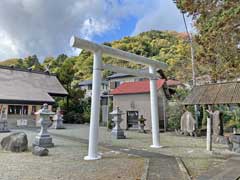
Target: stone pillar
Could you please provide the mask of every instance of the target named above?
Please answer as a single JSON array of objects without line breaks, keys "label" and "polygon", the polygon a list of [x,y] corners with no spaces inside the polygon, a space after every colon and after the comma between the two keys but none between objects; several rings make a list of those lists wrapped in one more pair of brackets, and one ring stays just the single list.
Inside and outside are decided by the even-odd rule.
[{"label": "stone pillar", "polygon": [[32,105],[28,105],[28,116],[31,116],[32,114]]},{"label": "stone pillar", "polygon": [[107,96],[105,97],[106,96],[102,97],[101,102],[102,116],[102,125],[107,126],[108,118],[108,97]]},{"label": "stone pillar", "polygon": [[208,105],[208,109],[207,112],[209,113],[209,117],[207,119],[207,139],[206,143],[207,147],[207,149],[206,147],[207,151],[212,151],[212,125],[213,113],[212,106],[210,105]]},{"label": "stone pillar", "polygon": [[115,124],[115,127],[113,128],[111,133],[112,137],[116,138],[117,139],[124,139],[126,138],[124,134],[124,131],[121,129],[120,124],[122,121],[123,120],[121,116],[122,116],[123,112],[122,114],[122,110],[121,112],[118,106],[114,111],[109,114],[111,114],[113,118],[112,120]]},{"label": "stone pillar", "polygon": [[212,126],[211,128],[212,121],[211,123],[211,118],[207,118],[207,143],[206,141],[207,145],[206,143],[207,151],[212,151],[212,137],[211,132]]},{"label": "stone pillar", "polygon": [[9,132],[8,125],[7,115],[8,113],[8,108],[4,105],[2,105],[0,111],[0,133],[3,132]]},{"label": "stone pillar", "polygon": [[33,146],[38,146],[46,148],[49,147],[53,147],[54,145],[52,141],[52,138],[48,132],[47,129],[48,128],[50,123],[51,123],[49,119],[50,116],[55,114],[55,113],[48,110],[48,105],[46,104],[44,104],[42,109],[41,109],[37,112],[34,114],[40,115],[40,121],[41,129],[40,133],[36,136],[34,143],[33,141]]},{"label": "stone pillar", "polygon": [[108,117],[108,106],[104,105],[102,105],[102,123],[105,127],[107,125]]}]

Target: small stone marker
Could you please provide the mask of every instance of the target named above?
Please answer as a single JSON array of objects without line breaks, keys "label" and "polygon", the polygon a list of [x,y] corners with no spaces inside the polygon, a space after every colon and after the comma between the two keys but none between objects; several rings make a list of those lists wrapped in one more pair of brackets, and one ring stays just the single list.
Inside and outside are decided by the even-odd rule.
[{"label": "small stone marker", "polygon": [[117,139],[124,139],[127,137],[124,135],[124,131],[121,129],[120,124],[122,120],[121,115],[123,114],[119,107],[117,107],[115,111],[114,109],[114,111],[109,114],[111,114],[113,118],[112,121],[115,122],[115,127],[113,128],[111,133],[112,137],[116,138]]},{"label": "small stone marker", "polygon": [[34,143],[33,141],[33,146],[38,146],[47,148],[48,147],[53,147],[54,145],[52,141],[52,138],[48,132],[47,129],[48,128],[50,123],[49,116],[54,115],[55,113],[48,110],[48,105],[46,104],[44,104],[42,109],[41,109],[37,112],[34,114],[39,114],[40,116],[40,121],[41,129],[40,133],[36,136]]},{"label": "small stone marker", "polygon": [[47,148],[36,146],[34,146],[32,150],[32,154],[38,156],[48,156],[49,151],[48,150]]},{"label": "small stone marker", "polygon": [[63,117],[62,119],[63,115],[61,113],[60,107],[59,109],[58,107],[56,115],[54,115],[53,120],[54,120],[53,123],[52,128],[57,129],[65,129],[65,127],[63,125]]},{"label": "small stone marker", "polygon": [[3,138],[1,142],[1,145],[4,150],[14,152],[22,152],[27,151],[28,147],[28,142],[27,135],[25,133],[21,132],[19,132],[11,134],[6,137]]},{"label": "small stone marker", "polygon": [[188,111],[186,111],[181,117],[181,132],[185,134],[186,135],[191,134],[189,135],[193,135],[193,133],[195,130],[195,124],[196,122],[192,115],[192,113]]},{"label": "small stone marker", "polygon": [[0,132],[9,132],[8,125],[7,116],[7,112],[6,107],[3,107],[3,104],[0,108]]},{"label": "small stone marker", "polygon": [[228,146],[229,144],[229,149],[233,151],[233,152],[240,153],[240,134],[232,134],[229,138],[229,142]]}]

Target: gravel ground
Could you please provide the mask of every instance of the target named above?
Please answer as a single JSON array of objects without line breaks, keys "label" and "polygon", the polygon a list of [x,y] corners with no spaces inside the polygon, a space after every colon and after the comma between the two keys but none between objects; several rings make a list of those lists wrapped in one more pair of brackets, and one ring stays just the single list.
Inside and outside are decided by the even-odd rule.
[{"label": "gravel ground", "polygon": [[[111,137],[110,132],[105,127],[101,127],[99,133],[99,141],[102,143],[109,144],[117,146],[121,146],[129,148],[144,150],[180,157],[183,161],[187,168],[190,174],[195,177],[208,170],[225,162],[226,159],[230,157],[232,154],[229,150],[228,152],[226,145],[213,144],[213,149],[214,153],[210,154],[205,150],[206,142],[205,138],[197,138],[181,136],[176,136],[175,133],[160,133],[161,145],[164,147],[159,149],[150,148],[151,142],[151,134],[145,134],[139,133],[135,131],[125,131],[126,139],[120,140],[116,140]],[[89,126],[85,125],[64,125],[68,128],[64,130],[56,130],[52,129],[50,132],[84,139],[88,139]]]},{"label": "gravel ground", "polygon": [[[72,141],[54,137],[53,141],[56,146],[49,149],[49,156],[45,157],[39,157],[31,155],[31,143],[36,134],[37,133],[25,130],[23,131],[27,133],[29,142],[29,151],[21,153],[13,153],[0,150],[0,162],[1,166],[0,171],[0,180],[116,180],[114,179],[123,180],[135,180],[140,179],[144,171],[146,160],[140,157],[130,156],[127,154],[109,150],[101,147],[99,150],[102,154],[103,158],[98,161],[84,161],[83,158],[87,153],[87,145],[85,144],[77,143]],[[9,134],[5,133],[0,134],[0,139],[1,139]],[[62,133],[72,130],[69,129],[58,131]]]}]

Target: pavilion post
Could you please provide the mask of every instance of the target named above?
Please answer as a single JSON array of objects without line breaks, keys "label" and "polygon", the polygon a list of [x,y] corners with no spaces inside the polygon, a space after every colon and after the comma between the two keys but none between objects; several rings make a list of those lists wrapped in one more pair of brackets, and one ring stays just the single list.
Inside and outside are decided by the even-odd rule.
[{"label": "pavilion post", "polygon": [[209,104],[208,109],[209,117],[207,117],[207,136],[206,141],[207,139],[206,143],[206,147],[207,151],[212,151],[212,131],[211,133],[212,129],[212,112],[213,114],[211,106]]},{"label": "pavilion post", "polygon": [[98,143],[99,129],[99,125],[100,105],[100,99],[101,83],[102,79],[101,75],[102,59],[102,53],[99,49],[99,51],[94,52],[93,71],[93,84],[91,102],[91,109],[90,124],[89,135],[89,139],[88,156],[85,156],[84,159],[87,160],[96,160],[101,158],[101,157],[98,153]]},{"label": "pavilion post", "polygon": [[[150,81],[150,91],[151,109],[151,113],[152,131],[152,138],[153,144],[150,146],[153,148],[160,148],[160,142],[159,125],[159,120],[158,107],[158,103],[157,86],[157,78],[151,78]],[[149,66],[149,73],[154,74],[156,74],[156,68],[152,66]]]}]

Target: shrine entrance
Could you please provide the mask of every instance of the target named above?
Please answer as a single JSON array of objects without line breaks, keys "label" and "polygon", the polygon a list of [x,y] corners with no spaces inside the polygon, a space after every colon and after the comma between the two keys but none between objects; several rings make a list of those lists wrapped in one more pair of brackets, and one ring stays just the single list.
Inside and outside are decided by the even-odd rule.
[{"label": "shrine entrance", "polygon": [[[123,73],[131,75],[150,79],[150,89],[151,111],[152,133],[152,148],[158,148],[162,146],[160,146],[159,123],[158,104],[157,81],[161,77],[157,72],[158,69],[166,69],[168,65],[162,62],[149,59],[145,57],[134,54],[110,47],[109,46],[101,45],[82,39],[75,37],[71,37],[70,44],[72,47],[79,48],[91,51],[94,55],[93,66],[93,82],[91,108],[90,126],[89,137],[89,142],[88,155],[83,159],[88,160],[96,160],[102,158],[98,153],[98,139],[100,107],[100,91],[102,78],[101,77],[101,71],[104,69],[119,73]],[[126,61],[149,66],[149,72],[143,72],[139,70],[120,67],[114,66],[107,64],[103,64],[102,59],[103,54]]]}]

